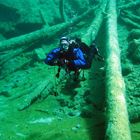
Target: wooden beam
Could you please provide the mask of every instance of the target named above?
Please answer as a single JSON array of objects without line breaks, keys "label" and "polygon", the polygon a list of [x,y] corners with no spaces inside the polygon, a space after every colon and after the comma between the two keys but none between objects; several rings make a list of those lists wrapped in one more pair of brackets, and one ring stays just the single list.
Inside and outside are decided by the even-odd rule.
[{"label": "wooden beam", "polygon": [[106,51],[107,55],[106,62],[106,101],[107,105],[106,118],[106,132],[105,139],[108,140],[131,140],[131,139],[128,116],[127,107],[125,99],[125,84],[121,72],[120,52],[118,41],[117,28],[117,19],[116,4],[116,0],[109,0],[108,8],[107,12],[109,15],[107,18],[106,24],[107,34],[107,42]]},{"label": "wooden beam", "polygon": [[86,33],[86,35],[85,33],[82,37],[82,41],[85,42],[89,47],[94,39],[95,40],[96,37],[103,21],[104,16],[103,13],[105,10],[106,4],[107,4],[106,0],[104,0],[101,4],[99,8],[95,11],[95,14],[92,14],[96,16],[92,18],[94,19],[93,20],[91,24]]},{"label": "wooden beam", "polygon": [[140,1],[138,0],[137,1],[133,1],[129,3],[118,7],[118,9],[122,9],[123,10],[131,8],[135,8],[140,6]]},{"label": "wooden beam", "polygon": [[89,14],[94,12],[95,8],[91,8],[93,9],[90,9],[81,15],[73,19],[69,22],[62,23],[62,24],[55,25],[49,28],[47,27],[49,26],[46,26],[43,28],[39,30],[23,35],[16,37],[0,42],[0,51],[8,50],[9,49],[13,49],[17,47],[25,46],[38,41],[42,39],[46,39],[46,40],[51,38],[59,34],[61,34],[70,27],[73,26],[79,22],[84,18],[89,15]]},{"label": "wooden beam", "polygon": [[20,104],[18,108],[19,111],[21,111],[27,108],[33,104],[33,103],[39,99],[43,99],[47,97],[50,93],[51,92],[53,91],[54,85],[52,81],[48,79],[44,81],[41,81],[31,93],[24,96],[24,98],[23,98],[21,103]]}]

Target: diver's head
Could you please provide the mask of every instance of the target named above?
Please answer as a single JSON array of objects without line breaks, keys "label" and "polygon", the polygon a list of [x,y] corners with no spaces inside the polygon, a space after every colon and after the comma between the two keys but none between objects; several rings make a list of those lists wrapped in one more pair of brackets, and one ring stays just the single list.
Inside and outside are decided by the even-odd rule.
[{"label": "diver's head", "polygon": [[60,48],[62,52],[67,52],[69,48],[70,44],[69,39],[66,37],[62,37],[60,40]]}]

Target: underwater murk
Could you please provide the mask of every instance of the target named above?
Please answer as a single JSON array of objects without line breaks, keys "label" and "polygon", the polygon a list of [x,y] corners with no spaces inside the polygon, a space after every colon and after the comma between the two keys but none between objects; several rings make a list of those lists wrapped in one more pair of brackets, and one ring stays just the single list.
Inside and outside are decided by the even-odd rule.
[{"label": "underwater murk", "polygon": [[[140,140],[140,62],[140,0],[0,0],[0,140],[105,140]],[[51,66],[44,63],[47,54],[55,48],[59,47],[59,41],[62,36],[67,36],[71,38],[80,38],[85,44],[90,46],[94,40],[104,61],[99,61],[94,57],[91,68],[80,71],[78,78],[74,80],[74,72],[68,73],[63,66],[58,76],[56,76],[58,70],[58,66]]]}]

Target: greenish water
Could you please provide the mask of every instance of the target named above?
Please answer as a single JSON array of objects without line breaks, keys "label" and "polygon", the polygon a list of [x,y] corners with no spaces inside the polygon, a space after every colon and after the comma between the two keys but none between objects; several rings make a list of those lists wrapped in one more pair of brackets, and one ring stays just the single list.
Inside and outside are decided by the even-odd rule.
[{"label": "greenish water", "polygon": [[[84,36],[87,32],[91,24],[94,19],[99,20],[95,17],[100,13],[100,7],[104,1],[100,0],[46,0],[0,0],[0,139],[3,140],[103,140],[105,136],[105,115],[106,111],[105,100],[105,63],[94,60],[93,61],[91,69],[84,70],[84,80],[83,77],[83,70],[80,74],[79,80],[75,81],[62,70],[60,74],[60,78],[56,78],[57,67],[48,66],[44,64],[44,59],[47,53],[58,46],[60,37],[66,35],[73,37],[79,37],[85,40],[89,40],[90,36]],[[121,58],[122,72],[126,87],[126,98],[128,110],[132,110],[135,116],[130,117],[132,122],[130,125],[132,140],[139,140],[140,134],[140,110],[139,106],[140,90],[140,83],[139,79],[140,73],[140,42],[139,38],[140,34],[140,29],[139,25],[140,21],[140,10],[138,1],[134,8],[134,6],[125,9],[125,7],[121,8],[122,5],[132,4],[131,1],[120,0],[117,4],[118,24],[117,28],[118,34],[118,40],[121,51]],[[95,37],[97,44],[102,55],[106,58],[106,54],[105,50],[106,44],[106,18],[110,15],[103,10],[103,14],[101,28],[97,29],[95,24],[95,30],[99,30],[98,34]],[[90,8],[96,8],[93,12],[89,12],[79,20],[76,23],[73,19],[79,17]],[[75,22],[74,27],[71,23],[68,27],[65,23],[70,23]],[[138,112],[136,115],[133,111]],[[128,116],[131,116],[130,111]]]}]

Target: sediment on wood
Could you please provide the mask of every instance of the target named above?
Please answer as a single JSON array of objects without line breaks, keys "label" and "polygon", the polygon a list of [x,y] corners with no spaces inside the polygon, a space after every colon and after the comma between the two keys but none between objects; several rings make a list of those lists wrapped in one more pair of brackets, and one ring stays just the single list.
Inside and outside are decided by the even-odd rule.
[{"label": "sediment on wood", "polygon": [[118,41],[117,28],[117,21],[116,4],[116,0],[109,0],[108,9],[107,13],[109,13],[109,15],[107,18],[106,25],[107,37],[106,56],[107,54],[106,63],[106,101],[107,105],[106,118],[106,130],[105,139],[108,140],[131,140],[131,139],[128,116],[127,107],[125,99],[125,84],[121,72],[120,52]]}]

